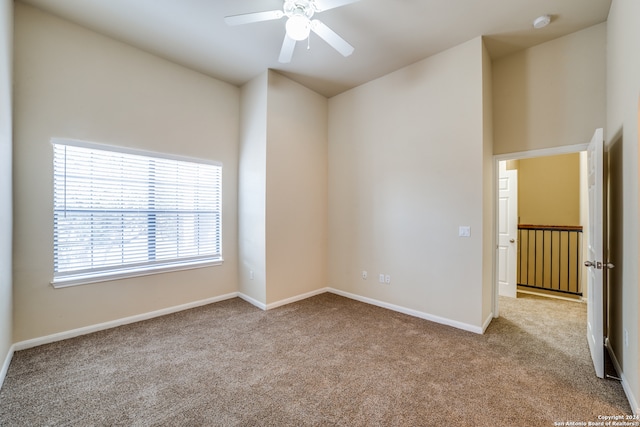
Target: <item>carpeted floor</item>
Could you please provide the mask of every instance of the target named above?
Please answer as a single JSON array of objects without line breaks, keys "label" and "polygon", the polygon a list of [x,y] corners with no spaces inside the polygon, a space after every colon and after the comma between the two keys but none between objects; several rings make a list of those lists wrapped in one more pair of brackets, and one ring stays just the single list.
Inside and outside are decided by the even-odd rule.
[{"label": "carpeted floor", "polygon": [[0,395],[0,425],[5,426],[403,426],[554,426],[554,422],[597,421],[599,415],[630,414],[630,409],[619,382],[595,378],[585,338],[586,308],[584,304],[529,296],[500,300],[501,318],[494,320],[484,336],[466,332],[329,294],[324,294],[263,313],[239,298],[15,353]]}]

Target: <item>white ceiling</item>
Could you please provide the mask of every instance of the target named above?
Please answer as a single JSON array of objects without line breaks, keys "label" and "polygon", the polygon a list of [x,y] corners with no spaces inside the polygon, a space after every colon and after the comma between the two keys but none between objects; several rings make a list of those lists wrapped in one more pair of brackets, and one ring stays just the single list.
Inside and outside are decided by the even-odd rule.
[{"label": "white ceiling", "polygon": [[[224,16],[259,11],[281,9],[283,0],[21,0],[27,3],[106,35],[234,85],[241,85],[268,69],[273,69],[328,97],[332,96],[481,35],[494,59],[605,21],[612,0],[364,0],[314,15],[355,47],[354,53],[345,59],[312,32],[309,51],[306,41],[297,43],[291,64],[279,64],[278,57],[284,35],[285,19],[229,27],[224,22]],[[538,30],[533,28],[532,21],[541,14],[550,14],[553,20],[548,27]]]}]

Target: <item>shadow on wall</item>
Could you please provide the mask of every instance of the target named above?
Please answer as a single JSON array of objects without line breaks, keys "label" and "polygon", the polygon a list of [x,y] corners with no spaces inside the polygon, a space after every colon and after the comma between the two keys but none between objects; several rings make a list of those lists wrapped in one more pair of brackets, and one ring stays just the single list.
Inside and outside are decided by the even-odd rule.
[{"label": "shadow on wall", "polygon": [[612,139],[607,148],[607,158],[605,174],[606,180],[605,186],[607,193],[606,205],[608,209],[605,213],[606,221],[606,237],[607,247],[605,251],[606,259],[614,264],[615,268],[607,270],[607,291],[605,295],[605,305],[608,309],[605,321],[605,333],[608,337],[611,345],[620,365],[624,368],[623,353],[624,338],[622,330],[623,308],[623,246],[623,221],[624,217],[623,194],[623,136],[621,128]]}]

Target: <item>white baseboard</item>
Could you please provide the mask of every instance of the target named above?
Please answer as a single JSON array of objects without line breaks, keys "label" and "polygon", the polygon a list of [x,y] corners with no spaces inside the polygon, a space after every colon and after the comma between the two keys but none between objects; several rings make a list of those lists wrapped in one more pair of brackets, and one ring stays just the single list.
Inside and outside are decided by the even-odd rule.
[{"label": "white baseboard", "polygon": [[[326,287],[266,305],[244,294],[236,292],[150,312],[98,324],[15,343],[10,348],[0,370],[0,389],[3,384],[11,362],[14,352],[99,331],[108,329],[173,313],[238,297],[263,310],[268,310],[315,296],[327,292],[365,303],[441,324],[479,334],[483,334],[493,318],[493,312],[489,315],[481,327],[476,326],[433,315],[393,304],[358,295],[332,288]],[[620,376],[623,389],[626,395],[634,415],[640,414],[640,406],[620,366],[612,347],[606,346],[616,370]]]},{"label": "white baseboard", "polygon": [[282,300],[273,303],[267,304],[266,309],[268,310],[282,306],[299,301],[318,295],[329,292],[329,288],[323,288],[295,296]]},{"label": "white baseboard", "polygon": [[388,309],[405,314],[472,332],[482,335],[494,317],[492,312],[481,327],[475,326],[411,309],[377,300],[328,287],[326,287],[292,297],[269,304],[265,304],[239,292],[238,296],[253,305],[265,311],[309,298],[324,293],[328,292],[365,303]]},{"label": "white baseboard", "polygon": [[609,341],[607,337],[605,347],[607,350],[616,371],[620,377],[622,386],[626,396],[634,415],[640,414],[640,408],[639,403],[630,387],[628,380],[625,375],[612,348],[609,344]]},{"label": "white baseboard", "polygon": [[493,315],[489,316],[481,327],[476,326],[437,316],[389,303],[327,287],[319,289],[268,304],[264,304],[245,294],[236,292],[176,306],[93,325],[19,342],[13,345],[0,373],[0,379],[3,379],[14,351],[22,350],[91,333],[153,318],[229,299],[238,297],[263,310],[268,310],[306,299],[327,292],[333,293],[341,296],[387,309],[471,332],[483,334],[491,321]]},{"label": "white baseboard", "polygon": [[482,326],[481,332],[483,335],[491,322],[494,318],[494,314],[492,311],[486,319]]},{"label": "white baseboard", "polygon": [[238,297],[253,305],[258,308],[262,310],[266,310],[267,308],[266,304],[263,303],[247,295],[242,293],[238,293]]},{"label": "white baseboard", "polygon": [[622,387],[626,395],[631,408],[634,415],[640,415],[640,407],[638,401],[633,393],[631,389],[628,381],[624,373],[620,373]]},{"label": "white baseboard", "polygon": [[517,292],[519,293],[543,297],[547,298],[556,299],[573,302],[578,302],[585,303],[588,301],[583,297],[577,298],[566,297],[561,295],[555,295],[550,293],[538,292],[534,290],[526,290],[518,289]]},{"label": "white baseboard", "polygon": [[12,345],[9,349],[4,361],[0,370],[0,388],[1,390],[3,384],[11,362],[15,349],[15,345]]},{"label": "white baseboard", "polygon": [[19,342],[14,344],[14,350],[17,351],[26,349],[91,333],[141,321],[205,305],[237,297],[238,293],[234,292],[232,293],[171,307],[115,320],[49,335]]},{"label": "white baseboard", "polygon": [[[437,323],[453,327],[478,334],[483,334],[485,326],[480,327],[437,316],[400,306],[362,296],[331,288],[327,288],[329,292],[348,298],[362,302],[391,310]],[[491,317],[485,322],[487,327],[491,320],[492,314]]]},{"label": "white baseboard", "polygon": [[[324,288],[289,298],[266,305],[242,293],[236,292],[167,308],[111,321],[71,330],[19,342],[13,345],[12,349],[16,351],[22,350],[95,332],[149,319],[197,307],[233,298],[238,297],[263,310],[268,310],[298,301],[327,292],[328,288]],[[8,362],[6,362],[6,369],[8,369]]]},{"label": "white baseboard", "polygon": [[261,309],[265,311],[269,310],[289,304],[309,298],[318,295],[328,292],[329,288],[323,288],[312,291],[298,295],[268,304],[265,304],[245,294],[241,293],[237,294],[240,298]]}]

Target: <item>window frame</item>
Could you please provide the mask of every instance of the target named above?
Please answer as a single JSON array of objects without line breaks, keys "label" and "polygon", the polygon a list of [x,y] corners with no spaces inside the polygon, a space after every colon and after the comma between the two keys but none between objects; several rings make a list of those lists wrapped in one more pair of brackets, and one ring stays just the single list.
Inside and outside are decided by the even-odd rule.
[{"label": "window frame", "polygon": [[[217,177],[215,181],[217,194],[213,196],[217,204],[218,226],[213,228],[214,241],[219,249],[216,254],[210,256],[206,255],[198,256],[194,259],[190,257],[168,259],[162,262],[151,263],[150,258],[145,262],[133,264],[121,264],[117,266],[101,267],[86,269],[81,272],[56,272],[56,258],[58,241],[56,235],[57,225],[55,224],[56,212],[55,192],[56,172],[55,164],[53,167],[53,192],[52,197],[53,207],[52,211],[53,219],[52,229],[53,243],[53,278],[50,283],[54,288],[58,288],[123,279],[169,272],[209,267],[221,265],[224,261],[223,256],[222,222],[223,211],[222,194],[223,166],[221,162],[204,159],[136,149],[91,142],[60,138],[51,138],[52,160],[55,160],[55,146],[76,147],[128,155],[141,156],[151,159],[157,159],[206,165],[220,168],[216,171]],[[147,230],[146,237],[147,242],[152,234],[154,242],[158,235]],[[156,214],[153,210],[147,211]],[[145,181],[148,185],[151,181]]]}]

